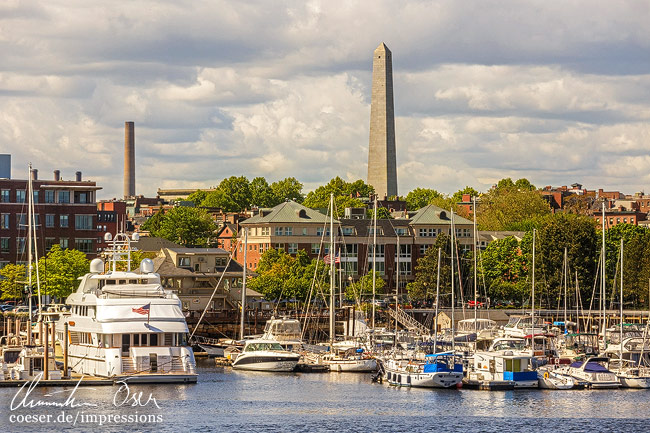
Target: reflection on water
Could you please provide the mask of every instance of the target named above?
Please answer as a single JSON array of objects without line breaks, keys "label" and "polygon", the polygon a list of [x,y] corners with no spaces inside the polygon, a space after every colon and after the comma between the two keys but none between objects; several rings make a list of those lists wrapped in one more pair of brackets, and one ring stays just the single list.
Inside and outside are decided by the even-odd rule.
[{"label": "reflection on water", "polygon": [[[441,428],[452,431],[536,431],[541,428],[550,429],[605,431],[643,428],[644,422],[650,415],[649,394],[643,390],[587,391],[552,391],[530,390],[495,392],[464,390],[437,390],[398,388],[371,383],[369,374],[340,373],[310,374],[302,373],[282,374],[242,371],[214,367],[210,360],[199,360],[199,383],[192,385],[131,385],[131,393],[142,393],[143,401],[150,394],[157,399],[160,410],[150,407],[113,407],[113,396],[118,387],[79,388],[75,394],[76,400],[99,405],[96,413],[116,415],[156,414],[162,417],[162,423],[129,425],[139,431],[174,432],[183,430],[278,431],[330,431],[334,430],[405,431],[429,430]],[[18,413],[50,414],[75,413],[78,409],[45,408],[9,410],[9,404],[17,389],[0,387],[0,426],[22,431],[62,430],[62,424],[8,424],[9,416]],[[122,431],[128,428],[123,424],[105,425],[99,428],[91,423],[74,427],[65,425],[71,431]],[[47,398],[48,393],[62,389],[36,388],[30,398],[63,401],[62,394]]]}]

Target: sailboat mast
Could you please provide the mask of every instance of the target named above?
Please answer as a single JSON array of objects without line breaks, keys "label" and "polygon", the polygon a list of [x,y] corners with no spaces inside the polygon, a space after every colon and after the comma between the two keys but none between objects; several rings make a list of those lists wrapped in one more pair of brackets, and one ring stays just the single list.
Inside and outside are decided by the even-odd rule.
[{"label": "sailboat mast", "polygon": [[[619,355],[620,363],[619,368],[623,369],[622,368],[622,358],[623,338],[623,265],[624,243],[623,239],[621,236],[620,255],[620,264],[621,268],[620,277],[620,313],[619,348]],[[642,344],[645,345],[645,342]]]},{"label": "sailboat mast", "polygon": [[438,322],[439,300],[440,273],[441,263],[441,248],[438,249],[437,273],[436,296],[435,314],[434,331],[434,353],[438,352],[437,351],[437,342]]},{"label": "sailboat mast", "polygon": [[566,330],[566,288],[567,280],[568,276],[569,264],[567,260],[567,250],[565,246],[564,248],[564,327]]},{"label": "sailboat mast", "polygon": [[601,276],[601,317],[602,337],[604,342],[605,334],[605,306],[606,308],[605,299],[605,272],[606,258],[605,235],[605,203],[603,199],[602,208],[602,248],[601,255],[602,259]]},{"label": "sailboat mast", "polygon": [[[395,308],[396,314],[398,309],[399,284],[400,264],[400,238],[397,234],[397,243],[396,266],[397,271],[396,278],[395,301]],[[397,344],[397,315],[395,318],[395,348]]]},{"label": "sailboat mast", "polygon": [[454,324],[455,316],[454,318],[455,310],[455,281],[455,264],[454,259],[455,241],[455,237],[454,214],[453,209],[451,209],[451,320],[452,342],[452,352],[455,352],[455,322]]},{"label": "sailboat mast", "polygon": [[476,335],[478,333],[477,316],[477,256],[478,252],[477,243],[477,235],[476,212],[476,198],[474,195],[473,200],[473,240],[474,246],[473,250],[474,262],[474,317],[474,331]]},{"label": "sailboat mast", "polygon": [[[334,285],[335,273],[334,240],[333,223],[334,201],[334,196],[331,192],[330,201],[330,243],[329,247],[330,267],[330,307],[329,316],[330,351],[332,351],[335,338],[335,306]],[[374,298],[373,300],[373,309],[374,307]]]},{"label": "sailboat mast", "polygon": [[[31,201],[33,200],[32,185],[31,181],[32,171],[32,167],[30,162],[29,166],[28,183],[28,216],[26,230],[27,230],[28,262],[28,274],[29,296],[29,315],[30,327],[32,320],[32,298],[31,294],[32,282],[32,234],[31,230],[32,224],[32,214]],[[39,294],[39,311],[40,309],[40,292]]]},{"label": "sailboat mast", "polygon": [[246,303],[246,293],[247,255],[247,242],[248,228],[244,228],[244,254],[242,291],[241,298],[241,306],[240,329],[240,340],[243,340],[244,336],[245,307]]},{"label": "sailboat mast", "polygon": [[375,325],[375,313],[376,305],[375,307],[376,287],[376,249],[377,227],[377,198],[375,194],[374,201],[374,210],[373,217],[374,221],[373,228],[373,264],[372,271],[373,269],[372,286],[373,295],[372,300],[372,327],[374,331]]},{"label": "sailboat mast", "polygon": [[533,233],[532,256],[532,287],[531,291],[532,305],[531,311],[532,321],[532,335],[535,336],[535,247],[536,229],[533,229]]}]

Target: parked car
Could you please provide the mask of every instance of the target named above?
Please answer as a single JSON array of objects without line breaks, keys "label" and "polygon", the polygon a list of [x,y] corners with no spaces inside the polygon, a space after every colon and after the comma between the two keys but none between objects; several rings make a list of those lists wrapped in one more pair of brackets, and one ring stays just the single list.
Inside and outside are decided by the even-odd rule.
[{"label": "parked car", "polygon": [[467,306],[470,308],[478,307],[476,308],[483,308],[485,304],[483,302],[471,300],[467,302]]},{"label": "parked car", "polygon": [[0,311],[2,312],[11,311],[14,307],[14,305],[12,304],[4,304],[0,305]]}]

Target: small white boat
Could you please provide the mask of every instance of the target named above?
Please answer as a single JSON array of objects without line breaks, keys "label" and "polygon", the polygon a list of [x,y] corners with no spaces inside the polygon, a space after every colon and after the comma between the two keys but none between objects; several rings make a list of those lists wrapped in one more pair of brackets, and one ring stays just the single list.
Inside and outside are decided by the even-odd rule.
[{"label": "small white boat", "polygon": [[232,367],[237,369],[274,372],[289,372],[294,370],[300,359],[301,355],[284,350],[278,342],[271,340],[256,339],[246,341],[243,351],[237,355],[233,362]]},{"label": "small white boat", "polygon": [[323,364],[328,365],[331,372],[373,372],[377,370],[377,361],[374,357],[367,355],[361,347],[357,349],[349,349],[342,353],[330,353],[323,355]]},{"label": "small white boat", "polygon": [[611,372],[605,365],[609,362],[609,358],[603,357],[594,357],[583,361],[577,361],[566,367],[560,368],[556,371],[561,374],[566,374],[579,381],[585,381],[588,388],[597,389],[617,388],[622,385],[615,373]]},{"label": "small white boat", "polygon": [[433,388],[449,388],[458,386],[463,381],[463,371],[462,364],[456,362],[456,358],[450,351],[445,353],[426,355],[424,363],[420,361],[398,360],[389,360],[385,366],[385,377],[390,385]]},{"label": "small white boat", "polygon": [[572,389],[575,385],[575,380],[571,377],[567,375],[559,373],[549,368],[541,368],[537,370],[539,388],[545,389],[564,390]]}]

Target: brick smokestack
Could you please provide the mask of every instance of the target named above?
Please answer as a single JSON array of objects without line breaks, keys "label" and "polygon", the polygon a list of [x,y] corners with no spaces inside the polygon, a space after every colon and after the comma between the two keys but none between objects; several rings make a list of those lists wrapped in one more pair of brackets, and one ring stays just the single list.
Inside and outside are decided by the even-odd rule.
[{"label": "brick smokestack", "polygon": [[125,134],[124,157],[124,197],[135,197],[135,145],[134,126],[134,122],[125,122]]}]

